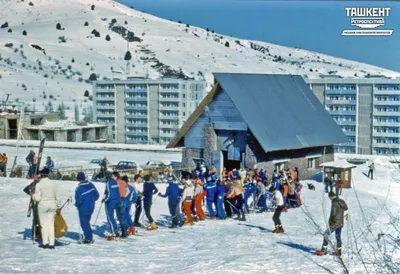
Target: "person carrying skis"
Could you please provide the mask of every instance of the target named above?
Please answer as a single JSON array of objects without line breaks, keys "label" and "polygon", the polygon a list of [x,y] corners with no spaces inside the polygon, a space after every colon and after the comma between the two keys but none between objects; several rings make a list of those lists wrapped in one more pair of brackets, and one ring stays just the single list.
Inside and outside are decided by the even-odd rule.
[{"label": "person carrying skis", "polygon": [[244,197],[244,192],[245,192],[239,181],[238,181],[233,184],[233,185],[230,191],[227,195],[228,198],[231,198],[234,202],[232,205],[236,208],[237,214],[238,217],[234,219],[237,220],[242,221],[246,221],[245,214],[243,209]]},{"label": "person carrying skis", "polygon": [[118,226],[115,219],[114,214],[118,207],[120,202],[120,197],[119,188],[118,184],[115,179],[117,177],[113,176],[110,176],[112,177],[107,180],[104,194],[104,198],[102,200],[102,204],[104,201],[105,205],[105,210],[108,224],[110,225],[111,231],[111,235],[106,239],[111,240],[115,237],[119,237],[120,235],[118,228]]},{"label": "person carrying skis", "polygon": [[180,199],[179,198],[180,190],[178,184],[173,180],[175,179],[171,176],[167,177],[167,181],[169,184],[164,195],[160,193],[158,193],[159,196],[164,198],[168,197],[168,205],[172,220],[172,225],[168,228],[176,228],[178,227],[178,223],[177,208]]},{"label": "person carrying skis", "polygon": [[153,182],[150,182],[151,177],[150,175],[146,175],[144,176],[143,195],[143,205],[145,213],[146,216],[150,223],[150,224],[147,228],[147,230],[153,230],[157,229],[157,227],[151,215],[152,197],[154,195],[158,193],[158,189],[157,188]]},{"label": "person carrying skis", "polygon": [[139,185],[142,181],[142,177],[141,174],[136,174],[134,177],[134,182],[132,186],[133,186],[135,190],[139,197],[138,198],[135,203],[136,209],[135,211],[134,222],[135,227],[141,227],[142,225],[140,222],[140,218],[142,211],[142,200],[143,194],[138,189]]},{"label": "person carrying skis", "polygon": [[30,193],[33,193],[36,185],[39,181],[40,179],[38,176],[37,178],[33,180],[30,184],[23,189],[23,191],[27,194],[31,196],[30,198],[30,202],[27,217],[30,217],[32,212],[33,213],[32,226],[32,231],[31,238],[34,240],[40,240],[42,239],[41,234],[41,230],[39,218],[38,207],[38,203],[34,203],[32,194]]},{"label": "person carrying skis", "polygon": [[92,182],[87,181],[84,172],[78,172],[77,179],[79,183],[75,191],[75,205],[78,210],[80,223],[84,236],[83,244],[89,244],[93,243],[93,232],[91,228],[90,221],[95,208],[95,203],[99,198],[99,193]]},{"label": "person carrying skis", "polygon": [[331,191],[328,195],[330,200],[332,201],[331,210],[328,225],[329,223],[329,228],[325,232],[323,236],[324,237],[322,246],[321,250],[316,250],[316,255],[321,256],[327,254],[327,249],[329,241],[329,235],[335,231],[335,235],[337,244],[336,254],[333,255],[342,256],[342,249],[341,232],[344,225],[344,212],[348,210],[348,207],[344,200],[337,197],[334,192]]},{"label": "person carrying skis", "polygon": [[139,197],[134,187],[130,183],[129,185],[129,180],[127,175],[125,175],[120,179],[122,180],[126,183],[128,187],[127,191],[127,195],[125,199],[125,214],[124,214],[126,221],[128,229],[127,230],[127,234],[130,235],[135,234],[136,230],[132,221],[132,218],[130,213],[132,204],[136,204],[135,203]]},{"label": "person carrying skis", "polygon": [[207,209],[209,213],[209,219],[214,220],[216,219],[215,210],[214,212],[213,204],[215,200],[216,192],[216,186],[212,177],[208,177],[207,179],[206,190],[206,195]]},{"label": "person carrying skis", "polygon": [[282,211],[284,207],[284,202],[283,197],[280,191],[276,190],[272,185],[269,189],[269,192],[273,194],[274,194],[274,196],[271,200],[272,202],[276,204],[275,212],[274,213],[272,218],[274,222],[275,226],[275,229],[271,232],[274,233],[283,233],[284,231],[282,224],[280,220],[280,216]]},{"label": "person carrying skis", "polygon": [[55,214],[60,212],[59,205],[60,207],[60,201],[57,189],[56,182],[47,178],[48,173],[41,173],[41,178],[35,187],[35,191],[31,193],[33,200],[38,203],[39,218],[40,222],[42,237],[42,244],[38,247],[49,249],[54,249],[55,243]]}]

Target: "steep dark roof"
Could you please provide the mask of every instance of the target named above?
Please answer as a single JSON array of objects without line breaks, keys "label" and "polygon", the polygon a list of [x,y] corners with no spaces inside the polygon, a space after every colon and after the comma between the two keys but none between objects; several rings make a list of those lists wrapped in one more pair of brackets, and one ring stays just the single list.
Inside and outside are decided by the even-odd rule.
[{"label": "steep dark roof", "polygon": [[[266,152],[336,144],[348,141],[338,125],[336,124],[310,89],[301,76],[287,75],[249,74],[214,73],[217,84],[227,93],[239,111],[253,134]],[[175,137],[171,141],[167,147],[175,147],[186,132],[199,116],[218,91],[215,87],[206,97]]]}]

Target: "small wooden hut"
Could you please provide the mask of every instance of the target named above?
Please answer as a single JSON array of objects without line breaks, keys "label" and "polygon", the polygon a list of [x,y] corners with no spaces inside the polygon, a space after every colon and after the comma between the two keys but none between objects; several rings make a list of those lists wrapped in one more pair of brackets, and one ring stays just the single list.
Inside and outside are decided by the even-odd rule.
[{"label": "small wooden hut", "polygon": [[352,168],[356,168],[356,165],[351,164],[344,160],[337,160],[335,161],[327,162],[320,165],[320,167],[324,167],[324,172],[327,176],[329,178],[333,178],[334,182],[340,179],[343,181],[343,188],[351,188],[352,174]]}]

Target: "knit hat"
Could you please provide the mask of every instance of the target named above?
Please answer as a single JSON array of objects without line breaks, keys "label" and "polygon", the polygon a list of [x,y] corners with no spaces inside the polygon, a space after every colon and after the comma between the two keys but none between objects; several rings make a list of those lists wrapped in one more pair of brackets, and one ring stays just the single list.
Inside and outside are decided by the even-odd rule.
[{"label": "knit hat", "polygon": [[332,192],[329,192],[328,196],[330,197],[334,197],[337,195],[335,193],[331,191]]},{"label": "knit hat", "polygon": [[150,181],[151,177],[150,175],[145,175],[143,179],[146,181]]},{"label": "knit hat", "polygon": [[274,186],[271,186],[269,189],[270,194],[271,193],[275,191],[276,190]]},{"label": "knit hat", "polygon": [[77,181],[78,181],[80,182],[85,181],[86,177],[84,172],[78,172],[77,175]]}]

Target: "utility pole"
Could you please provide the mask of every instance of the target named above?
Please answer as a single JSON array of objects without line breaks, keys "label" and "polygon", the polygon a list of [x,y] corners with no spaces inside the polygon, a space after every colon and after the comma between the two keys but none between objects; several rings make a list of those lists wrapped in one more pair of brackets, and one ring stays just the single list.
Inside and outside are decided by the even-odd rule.
[{"label": "utility pole", "polygon": [[10,93],[6,93],[7,98],[6,99],[4,103],[4,109],[6,107],[7,103],[8,100],[10,95],[12,95]]}]

